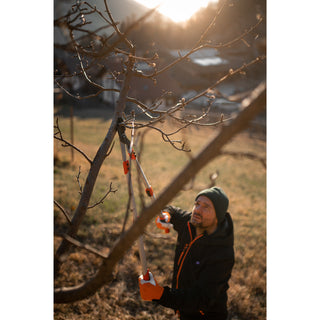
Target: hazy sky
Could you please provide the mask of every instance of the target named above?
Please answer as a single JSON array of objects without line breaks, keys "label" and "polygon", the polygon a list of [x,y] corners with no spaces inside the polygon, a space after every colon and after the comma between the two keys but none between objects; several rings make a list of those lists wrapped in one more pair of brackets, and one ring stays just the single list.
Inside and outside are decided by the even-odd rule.
[{"label": "hazy sky", "polygon": [[134,0],[144,5],[149,8],[152,8],[160,4],[158,11],[165,15],[171,19],[176,22],[184,21],[188,19],[197,11],[202,7],[206,7],[209,2],[216,2],[219,0]]}]

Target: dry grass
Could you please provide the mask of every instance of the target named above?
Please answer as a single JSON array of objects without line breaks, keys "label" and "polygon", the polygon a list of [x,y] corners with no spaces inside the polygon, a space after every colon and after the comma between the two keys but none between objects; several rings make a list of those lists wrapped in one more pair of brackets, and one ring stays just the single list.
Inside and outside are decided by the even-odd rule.
[{"label": "dry grass", "polygon": [[[218,184],[226,191],[230,200],[230,212],[234,220],[235,232],[235,249],[236,261],[230,282],[229,297],[229,308],[233,319],[266,319],[266,171],[260,162],[244,158],[238,159],[228,156],[220,156],[209,164],[197,175],[192,189],[180,192],[172,203],[185,209],[191,209],[195,194],[209,184],[209,174],[219,170]],[[135,244],[129,251],[115,270],[114,281],[101,289],[93,297],[71,304],[55,305],[54,319],[175,319],[173,311],[141,300],[139,294],[137,279],[141,271],[139,263],[138,250]],[[127,199],[126,181],[123,171],[119,144],[117,138],[114,150],[103,166],[95,188],[92,202],[98,201],[108,189],[110,181],[117,190],[116,194],[110,194],[103,204],[89,211],[78,233],[78,239],[106,253],[120,233],[126,209]],[[156,193],[161,191],[190,159],[186,154],[174,150],[167,144],[163,142],[159,134],[151,131],[145,136],[143,152],[140,161]],[[70,164],[70,150],[59,146],[55,141],[55,199],[72,213],[79,199],[79,189],[76,176],[81,165],[80,181],[83,185],[89,168],[85,159],[75,152],[75,161]],[[161,285],[170,285],[172,273],[174,250],[176,235],[173,230],[165,240],[149,235],[145,235],[145,244],[149,266]],[[100,265],[100,258],[79,249],[73,248],[54,285],[74,285],[90,278]],[[75,144],[92,158],[106,133],[108,122],[100,119],[87,120],[75,118]],[[266,147],[264,141],[250,139],[247,133],[242,133],[226,146],[226,150],[249,152],[265,157]],[[210,129],[188,129],[182,135],[191,147],[193,155],[207,142],[208,138],[216,134],[218,130]],[[55,233],[65,232],[67,225],[64,217],[55,206]],[[69,119],[60,118],[60,127],[68,139]],[[147,229],[150,234],[160,234],[151,223]],[[61,238],[55,237],[55,247],[59,244]]]}]

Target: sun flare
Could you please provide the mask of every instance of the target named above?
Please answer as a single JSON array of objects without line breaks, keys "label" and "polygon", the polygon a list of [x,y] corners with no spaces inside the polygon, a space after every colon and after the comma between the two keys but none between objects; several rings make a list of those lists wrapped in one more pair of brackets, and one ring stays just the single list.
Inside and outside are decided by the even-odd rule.
[{"label": "sun flare", "polygon": [[217,2],[218,0],[172,0],[134,0],[140,3],[149,8],[153,8],[159,5],[158,11],[169,18],[175,22],[182,22],[187,20],[197,11],[202,7],[206,7],[209,2]]}]

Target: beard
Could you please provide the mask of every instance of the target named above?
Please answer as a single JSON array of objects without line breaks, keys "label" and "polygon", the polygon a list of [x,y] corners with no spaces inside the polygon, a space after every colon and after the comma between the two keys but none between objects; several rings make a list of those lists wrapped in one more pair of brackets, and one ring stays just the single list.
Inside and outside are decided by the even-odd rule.
[{"label": "beard", "polygon": [[205,214],[194,212],[192,212],[190,223],[196,228],[197,232],[198,233],[202,233],[205,231],[207,231],[210,235],[216,229],[218,224],[218,220],[213,216],[209,216]]},{"label": "beard", "polygon": [[193,226],[198,227],[202,227],[202,219],[200,215],[196,214],[192,214],[190,222]]}]

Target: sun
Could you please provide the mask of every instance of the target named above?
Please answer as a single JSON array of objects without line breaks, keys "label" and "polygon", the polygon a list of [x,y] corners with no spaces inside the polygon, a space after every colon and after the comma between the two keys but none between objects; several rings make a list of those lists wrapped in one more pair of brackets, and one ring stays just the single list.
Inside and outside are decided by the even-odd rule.
[{"label": "sun", "polygon": [[158,11],[169,18],[175,22],[182,22],[187,20],[197,11],[202,7],[206,7],[209,2],[216,2],[219,0],[160,0],[134,0],[140,3],[149,8],[153,8],[159,5]]}]

